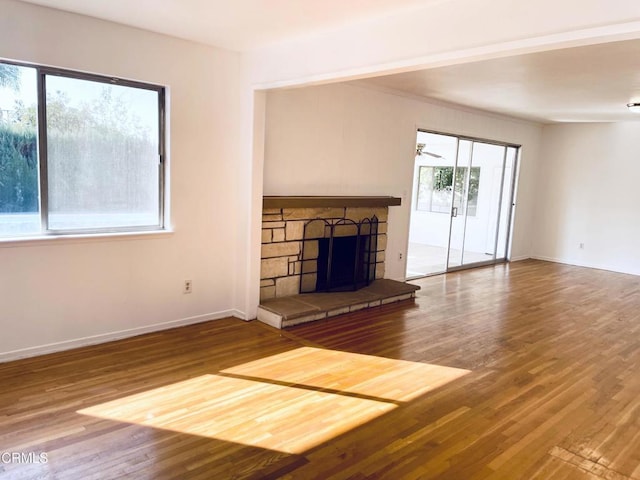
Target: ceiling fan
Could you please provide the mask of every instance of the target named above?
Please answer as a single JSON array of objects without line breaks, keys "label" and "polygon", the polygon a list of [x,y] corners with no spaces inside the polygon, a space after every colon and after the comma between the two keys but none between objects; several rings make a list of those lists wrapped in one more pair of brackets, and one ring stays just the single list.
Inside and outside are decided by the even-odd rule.
[{"label": "ceiling fan", "polygon": [[426,151],[424,151],[426,144],[420,143],[418,143],[416,147],[416,156],[418,156],[427,155],[439,159],[444,157],[438,154]]}]

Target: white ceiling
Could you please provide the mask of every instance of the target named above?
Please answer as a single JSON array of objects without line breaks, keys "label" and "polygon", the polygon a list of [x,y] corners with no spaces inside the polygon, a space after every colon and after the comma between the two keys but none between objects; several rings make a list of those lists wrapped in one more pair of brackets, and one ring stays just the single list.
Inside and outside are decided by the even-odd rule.
[{"label": "white ceiling", "polygon": [[529,54],[373,78],[359,81],[360,83],[480,109],[545,123],[564,122],[611,121],[640,120],[640,115],[630,113],[626,107],[628,102],[640,102],[640,40],[630,40]]},{"label": "white ceiling", "polygon": [[[611,121],[640,120],[640,115],[634,116],[626,110],[626,103],[640,100],[640,40],[629,40],[490,60],[360,80],[364,84],[479,109],[546,123],[565,121]],[[23,0],[32,3],[91,16],[232,50],[245,51],[292,39],[298,36],[325,31],[348,24],[388,15],[398,11],[443,2],[448,0],[159,0]]]},{"label": "white ceiling", "polygon": [[364,21],[408,9],[422,7],[447,0],[22,0],[31,3],[90,16],[231,50],[245,51],[280,42],[297,36],[337,27],[357,21]]}]

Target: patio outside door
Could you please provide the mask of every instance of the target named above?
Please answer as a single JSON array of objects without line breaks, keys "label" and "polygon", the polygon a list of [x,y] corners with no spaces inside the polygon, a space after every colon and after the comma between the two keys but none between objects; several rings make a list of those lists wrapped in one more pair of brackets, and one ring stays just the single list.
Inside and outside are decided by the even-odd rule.
[{"label": "patio outside door", "polygon": [[410,238],[407,262],[407,278],[414,278],[468,267],[506,261],[510,230],[515,166],[519,147],[490,141],[419,131],[417,141],[415,177],[410,228]]}]

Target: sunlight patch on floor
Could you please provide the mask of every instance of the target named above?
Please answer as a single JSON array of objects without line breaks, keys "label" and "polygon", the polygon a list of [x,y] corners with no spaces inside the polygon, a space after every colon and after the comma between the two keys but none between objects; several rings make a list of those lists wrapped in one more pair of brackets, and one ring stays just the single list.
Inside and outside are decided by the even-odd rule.
[{"label": "sunlight patch on floor", "polygon": [[465,370],[331,350],[304,347],[224,370],[216,374],[208,374],[80,410],[79,414],[136,424],[294,454],[300,454],[394,409],[404,403],[470,372]]},{"label": "sunlight patch on floor", "polygon": [[326,389],[365,396],[387,401],[406,402],[470,372],[466,370],[423,363],[406,361],[334,350],[305,347],[297,349],[224,370],[221,372],[230,374]]}]

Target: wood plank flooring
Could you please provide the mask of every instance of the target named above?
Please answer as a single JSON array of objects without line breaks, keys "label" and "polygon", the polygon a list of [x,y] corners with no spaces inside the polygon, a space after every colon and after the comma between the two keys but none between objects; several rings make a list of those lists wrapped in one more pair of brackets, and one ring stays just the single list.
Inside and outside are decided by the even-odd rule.
[{"label": "wood plank flooring", "polygon": [[[259,323],[225,319],[100,345],[0,365],[0,479],[327,479],[547,479],[640,480],[640,277],[537,261],[526,261],[422,279],[416,302],[394,304],[280,331]],[[7,453],[47,454],[46,464],[27,458],[9,463]]]}]

